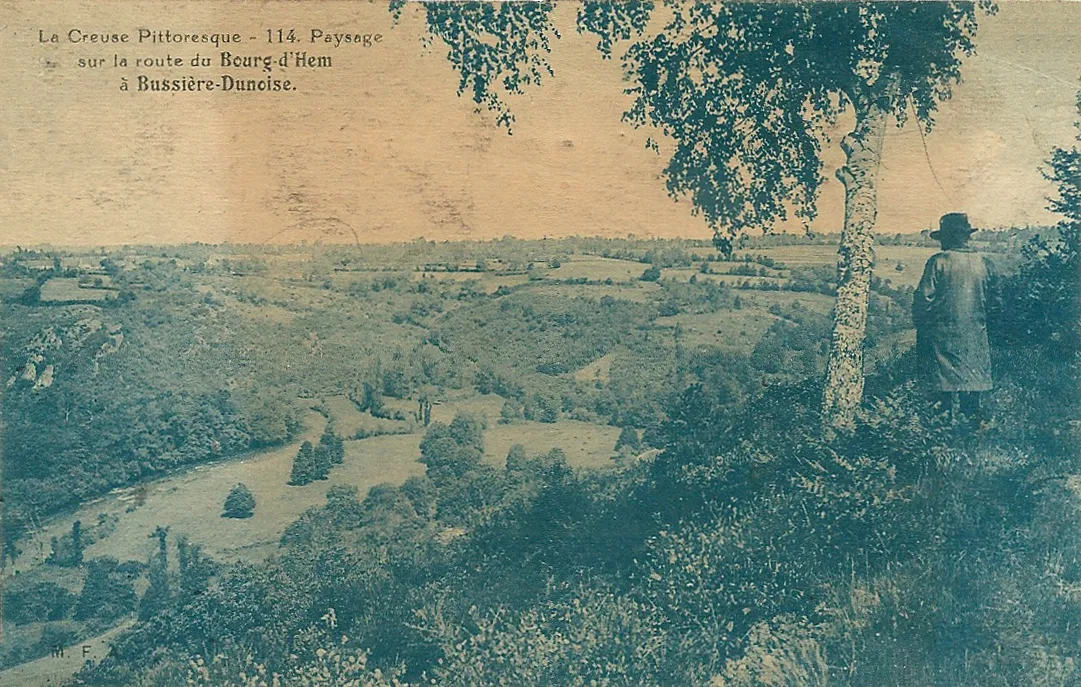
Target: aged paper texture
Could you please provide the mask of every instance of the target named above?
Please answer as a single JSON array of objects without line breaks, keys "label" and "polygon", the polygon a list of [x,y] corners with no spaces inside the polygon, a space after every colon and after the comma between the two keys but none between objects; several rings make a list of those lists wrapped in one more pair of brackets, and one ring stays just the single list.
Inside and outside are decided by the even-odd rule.
[{"label": "aged paper texture", "polygon": [[1079,376],[1081,250],[1081,2],[389,2],[0,0],[0,522],[0,685],[254,686],[259,685],[1071,685],[1081,683],[1081,494]]}]

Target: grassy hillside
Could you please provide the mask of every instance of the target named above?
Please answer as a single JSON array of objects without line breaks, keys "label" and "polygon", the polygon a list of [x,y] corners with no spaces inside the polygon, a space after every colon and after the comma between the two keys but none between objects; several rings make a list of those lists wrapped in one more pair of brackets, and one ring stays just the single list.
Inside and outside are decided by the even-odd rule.
[{"label": "grassy hillside", "polygon": [[[37,253],[9,253],[0,270],[4,371],[4,571],[9,599],[51,617],[4,634],[0,657],[8,665],[43,655],[51,645],[99,635],[152,609],[189,613],[181,589],[211,580],[225,594],[220,575],[274,574],[268,555],[299,585],[322,555],[309,547],[369,548],[350,585],[413,585],[380,570],[418,546],[436,557],[414,569],[431,580],[458,573],[458,545],[496,563],[517,547],[543,564],[519,570],[519,586],[495,578],[491,605],[536,594],[548,584],[572,584],[560,569],[625,565],[627,555],[642,554],[646,524],[614,510],[670,441],[670,429],[683,411],[681,392],[699,386],[726,417],[757,401],[763,390],[821,374],[830,303],[833,254],[817,244],[751,246],[728,261],[692,242],[571,239],[545,242],[427,243],[359,248],[204,246],[127,248],[110,254],[62,252],[59,272]],[[908,287],[897,279],[875,281],[869,328],[872,360],[886,368],[909,341]],[[115,296],[106,303],[58,303],[36,300],[35,284],[106,276]],[[305,486],[289,486],[304,441],[318,446],[325,430],[342,441],[344,461]],[[426,450],[425,436],[460,417],[473,417],[482,431],[478,442]],[[257,502],[251,518],[222,518],[223,502],[236,484],[243,483]],[[918,259],[926,246],[890,246],[879,269]],[[313,598],[305,610],[284,603],[293,627],[326,613]],[[407,640],[421,663],[444,650],[431,636]],[[393,636],[366,646],[388,667]],[[325,590],[329,598],[369,599],[352,589]],[[406,611],[421,602],[387,594]]]}]

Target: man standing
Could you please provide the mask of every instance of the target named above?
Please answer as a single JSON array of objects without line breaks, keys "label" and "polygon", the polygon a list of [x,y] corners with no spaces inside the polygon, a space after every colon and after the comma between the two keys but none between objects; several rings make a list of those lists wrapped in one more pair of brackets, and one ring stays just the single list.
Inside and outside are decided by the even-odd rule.
[{"label": "man standing", "polygon": [[956,421],[959,415],[976,422],[982,421],[980,394],[992,389],[991,366],[987,327],[987,303],[990,297],[991,263],[968,247],[968,241],[973,230],[965,213],[948,213],[941,218],[939,230],[929,235],[939,241],[942,249],[928,260],[921,281],[914,294],[913,318],[917,332],[917,352],[921,371],[938,395],[938,407]]}]

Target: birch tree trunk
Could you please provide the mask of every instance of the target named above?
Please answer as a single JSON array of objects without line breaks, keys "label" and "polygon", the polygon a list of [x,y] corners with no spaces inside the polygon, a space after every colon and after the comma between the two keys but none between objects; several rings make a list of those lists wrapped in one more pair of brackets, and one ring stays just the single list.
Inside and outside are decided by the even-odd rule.
[{"label": "birch tree trunk", "polygon": [[833,316],[833,324],[823,397],[823,418],[827,426],[838,427],[851,425],[862,399],[864,385],[863,362],[873,250],[873,234],[877,213],[877,175],[880,164],[884,133],[889,112],[887,103],[872,101],[864,107],[856,107],[857,121],[855,127],[840,143],[846,155],[846,164],[837,171],[837,177],[845,186],[845,205],[844,222],[838,254],[838,289]]}]

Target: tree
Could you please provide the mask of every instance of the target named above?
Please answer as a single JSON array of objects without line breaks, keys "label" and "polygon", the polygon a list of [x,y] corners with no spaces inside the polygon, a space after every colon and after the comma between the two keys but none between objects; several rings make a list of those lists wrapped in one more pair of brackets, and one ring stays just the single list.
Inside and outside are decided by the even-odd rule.
[{"label": "tree", "polygon": [[115,558],[101,558],[88,561],[84,585],[75,608],[74,619],[79,620],[98,618],[108,621],[117,619],[134,611],[136,603],[136,594],[131,578],[131,572],[127,564],[120,564]]},{"label": "tree", "polygon": [[[426,428],[431,422],[431,417],[432,403],[427,395],[422,395],[418,402],[418,408],[415,415],[417,421],[422,423]],[[478,381],[478,391],[481,393],[488,393],[490,392],[481,390]],[[478,372],[478,379],[481,377]]]},{"label": "tree", "polygon": [[655,265],[652,265],[647,268],[639,278],[640,281],[651,282],[658,282],[661,276],[661,271],[659,267]]},{"label": "tree", "polygon": [[19,302],[23,305],[32,306],[40,303],[41,287],[39,284],[33,284],[25,289],[19,298]]},{"label": "tree", "polygon": [[[833,426],[849,424],[863,397],[863,354],[877,206],[876,184],[884,134],[891,115],[900,126],[912,115],[923,130],[930,131],[938,101],[950,97],[952,85],[960,80],[961,59],[973,53],[978,9],[993,13],[992,2],[911,2],[689,3],[665,0],[660,32],[646,37],[656,3],[584,1],[578,11],[577,31],[595,34],[602,56],[609,58],[617,41],[631,41],[623,55],[624,74],[634,101],[624,118],[634,126],[654,126],[672,141],[672,154],[664,173],[670,195],[691,197],[693,212],[703,216],[726,254],[733,239],[751,228],[769,229],[792,216],[806,224],[814,219],[822,175],[822,151],[826,130],[845,111],[854,114],[854,126],[840,143],[847,162],[836,174],[845,188],[844,224],[838,254],[838,288],[822,404],[824,416]],[[462,3],[424,4],[428,32],[448,45],[447,58],[460,75],[458,94],[469,91],[476,105],[497,112],[497,122],[510,130],[514,120],[498,91],[515,94],[553,74],[546,57],[559,34],[550,19],[555,3]],[[400,15],[405,2],[395,1],[391,10]]]},{"label": "tree", "polygon": [[554,423],[558,421],[560,410],[558,402],[548,394],[539,391],[527,398],[523,408],[523,415],[527,419],[544,423]]},{"label": "tree", "polygon": [[149,585],[139,603],[138,616],[140,620],[148,620],[165,610],[171,604],[172,594],[168,577],[167,538],[168,528],[157,526],[155,530],[148,538],[158,539],[158,551],[150,557],[148,568]]},{"label": "tree", "polygon": [[16,588],[10,585],[3,593],[3,605],[4,619],[18,625],[22,625],[46,621],[56,621],[65,618],[74,604],[76,597],[67,589],[52,582],[38,582],[32,586]]},{"label": "tree", "polygon": [[180,536],[177,540],[178,562],[178,601],[183,604],[189,602],[197,596],[205,592],[208,587],[210,579],[216,574],[218,567],[210,558],[203,554],[200,545],[190,543],[186,536]]},{"label": "tree", "polygon": [[330,447],[321,442],[314,447],[312,455],[313,461],[313,469],[312,476],[314,480],[324,480],[328,479],[330,470],[332,467],[332,453]]},{"label": "tree", "polygon": [[614,448],[617,452],[626,447],[632,450],[638,450],[641,446],[641,444],[637,430],[630,426],[626,426],[621,429]]},{"label": "tree", "polygon": [[294,486],[301,486],[309,484],[315,479],[316,468],[314,452],[312,445],[309,441],[304,441],[301,446],[294,460],[290,477],[288,484]]},{"label": "tree", "polygon": [[755,345],[750,357],[751,364],[757,369],[763,372],[773,374],[780,373],[785,363],[784,349],[780,338],[771,327],[759,342]]},{"label": "tree", "polygon": [[480,423],[473,415],[466,413],[458,413],[448,427],[449,434],[459,445],[474,448],[479,451],[483,452],[483,430]]},{"label": "tree", "polygon": [[75,520],[72,526],[72,553],[71,560],[72,566],[78,566],[82,564],[83,560],[83,541],[82,536],[81,521]]},{"label": "tree", "polygon": [[1043,176],[1056,185],[1056,195],[1050,200],[1049,209],[1061,216],[1054,237],[1046,238],[1037,235],[1023,249],[1024,260],[1017,276],[1011,280],[1006,290],[1008,303],[1001,316],[1005,320],[1001,335],[1023,345],[1036,344],[1047,347],[1066,359],[1073,358],[1081,347],[1081,152],[1076,145],[1081,139],[1081,93],[1077,95],[1078,131],[1074,145],[1068,148],[1055,147]]},{"label": "tree", "polygon": [[420,444],[421,462],[425,464],[428,476],[435,480],[439,480],[450,477],[460,477],[481,464],[483,453],[483,435],[479,424],[471,415],[458,414],[449,426],[439,422],[432,422]]},{"label": "tree", "polygon": [[149,571],[149,585],[138,603],[138,619],[145,621],[154,617],[169,607],[171,599],[166,572],[158,563],[151,561]]},{"label": "tree", "polygon": [[256,504],[255,499],[251,491],[242,483],[238,483],[231,490],[225,499],[222,517],[243,519],[252,517]]},{"label": "tree", "polygon": [[64,567],[77,567],[82,564],[84,551],[86,546],[83,535],[81,521],[77,520],[72,523],[71,533],[60,538],[54,536],[50,538],[50,553],[46,560],[46,564]]},{"label": "tree", "polygon": [[344,444],[341,438],[334,432],[332,427],[328,424],[320,438],[319,444],[316,450],[322,449],[329,460],[330,465],[336,465],[344,463]]},{"label": "tree", "polygon": [[386,417],[387,413],[384,400],[383,395],[377,387],[370,382],[366,381],[362,383],[362,390],[350,392],[350,397],[361,412],[369,412],[372,416],[377,418]]},{"label": "tree", "polygon": [[503,424],[507,424],[519,419],[522,417],[523,409],[522,404],[515,400],[511,399],[506,399],[501,408],[499,423]]},{"label": "tree", "polygon": [[524,446],[521,444],[513,444],[509,450],[506,459],[506,470],[510,471],[522,469],[522,467],[528,459]]},{"label": "tree", "polygon": [[287,440],[292,433],[290,426],[292,410],[287,403],[275,398],[268,398],[260,401],[249,413],[250,441],[252,447],[261,447],[279,444]]}]

